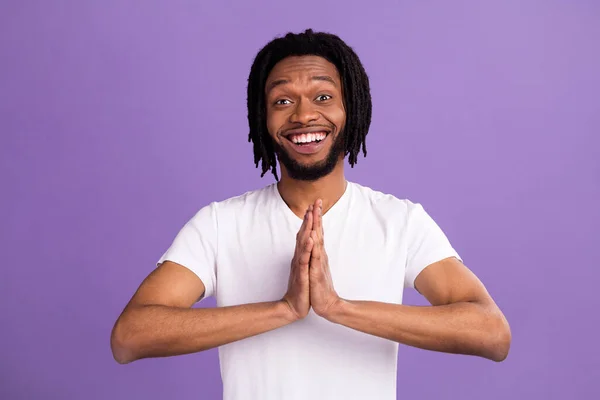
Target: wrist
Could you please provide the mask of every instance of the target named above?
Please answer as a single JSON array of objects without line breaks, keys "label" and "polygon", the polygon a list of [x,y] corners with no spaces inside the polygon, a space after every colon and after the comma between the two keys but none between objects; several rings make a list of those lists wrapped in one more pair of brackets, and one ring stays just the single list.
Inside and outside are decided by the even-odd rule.
[{"label": "wrist", "polygon": [[349,304],[350,303],[346,300],[338,297],[331,305],[328,309],[327,312],[323,317],[329,321],[335,323],[339,323],[344,315]]},{"label": "wrist", "polygon": [[275,303],[275,307],[277,315],[288,323],[291,323],[296,321],[301,318],[297,314],[293,309],[289,302],[285,298]]}]

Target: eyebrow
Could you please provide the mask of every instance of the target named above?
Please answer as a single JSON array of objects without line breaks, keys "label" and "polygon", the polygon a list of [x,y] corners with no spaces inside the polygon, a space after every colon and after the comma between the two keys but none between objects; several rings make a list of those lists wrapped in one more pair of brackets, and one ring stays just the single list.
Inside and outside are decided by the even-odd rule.
[{"label": "eyebrow", "polygon": [[[337,85],[335,81],[332,77],[325,75],[322,75],[318,76],[312,76],[311,79],[313,81],[323,81],[328,82],[332,84],[337,87]],[[268,92],[275,88],[275,87],[289,83],[290,81],[286,79],[279,79],[272,82],[268,85],[267,92]]]}]

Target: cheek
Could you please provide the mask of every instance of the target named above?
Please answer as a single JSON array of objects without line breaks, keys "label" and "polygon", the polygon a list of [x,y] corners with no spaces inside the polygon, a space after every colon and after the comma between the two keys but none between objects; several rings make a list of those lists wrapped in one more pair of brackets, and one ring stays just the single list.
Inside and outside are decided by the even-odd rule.
[{"label": "cheek", "polygon": [[280,125],[278,119],[278,113],[274,113],[271,111],[267,110],[266,117],[266,123],[268,131],[271,137],[275,138],[280,127]]},{"label": "cheek", "polygon": [[346,118],[346,113],[344,108],[343,105],[339,105],[336,107],[331,109],[328,114],[328,119],[337,126],[340,132],[343,128],[345,124]]}]

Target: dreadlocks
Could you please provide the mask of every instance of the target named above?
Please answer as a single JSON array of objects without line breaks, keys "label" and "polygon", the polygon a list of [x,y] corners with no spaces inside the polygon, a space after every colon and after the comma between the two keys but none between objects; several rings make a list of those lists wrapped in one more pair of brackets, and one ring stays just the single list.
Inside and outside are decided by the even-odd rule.
[{"label": "dreadlocks", "polygon": [[248,118],[250,132],[248,141],[253,143],[255,167],[261,162],[262,171],[261,178],[270,170],[278,181],[276,158],[272,141],[267,129],[265,95],[265,86],[269,73],[278,62],[289,56],[313,55],[323,57],[336,67],[340,75],[347,118],[343,136],[345,153],[348,157],[348,161],[352,168],[356,164],[358,154],[361,149],[365,157],[367,153],[365,140],[371,121],[372,104],[368,77],[356,53],[336,35],[318,32],[309,29],[299,34],[289,33],[268,43],[257,55],[251,68],[248,80],[247,98]]}]

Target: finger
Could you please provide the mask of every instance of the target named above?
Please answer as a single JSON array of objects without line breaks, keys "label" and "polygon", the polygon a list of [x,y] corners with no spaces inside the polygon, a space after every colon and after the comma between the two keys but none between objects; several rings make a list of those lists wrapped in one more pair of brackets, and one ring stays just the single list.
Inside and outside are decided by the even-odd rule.
[{"label": "finger", "polygon": [[297,244],[296,248],[301,245],[309,234],[312,229],[313,223],[313,219],[312,212],[308,208],[304,216],[303,222],[296,236]]},{"label": "finger", "polygon": [[313,207],[312,205],[308,207],[307,213],[308,219],[305,227],[305,231],[308,233],[313,229],[314,223]]},{"label": "finger", "polygon": [[310,238],[313,243],[312,250],[310,254],[310,260],[311,266],[318,266],[317,264],[320,262],[322,254],[318,236],[316,231],[312,230]]},{"label": "finger", "polygon": [[320,218],[319,216],[320,224],[320,233],[322,238],[324,239],[324,232],[323,215],[323,209],[321,204],[320,213]]},{"label": "finger", "polygon": [[322,200],[318,199],[315,203],[314,207],[313,216],[313,230],[316,231],[319,236],[322,234]]},{"label": "finger", "polygon": [[307,210],[306,217],[306,224],[302,232],[301,237],[301,243],[302,243],[309,237],[314,225],[314,219],[312,211],[310,207],[309,206],[309,210]]},{"label": "finger", "polygon": [[321,236],[322,240],[324,237],[324,225],[322,221],[323,217],[323,204],[322,200],[319,200],[319,228],[320,226],[319,232]]},{"label": "finger", "polygon": [[308,208],[306,212],[305,212],[301,226],[298,232],[297,233],[296,238],[299,239],[303,232],[304,232],[308,222]]},{"label": "finger", "polygon": [[300,265],[306,265],[310,263],[312,251],[314,247],[314,240],[309,235],[302,244],[300,253],[298,259]]}]

